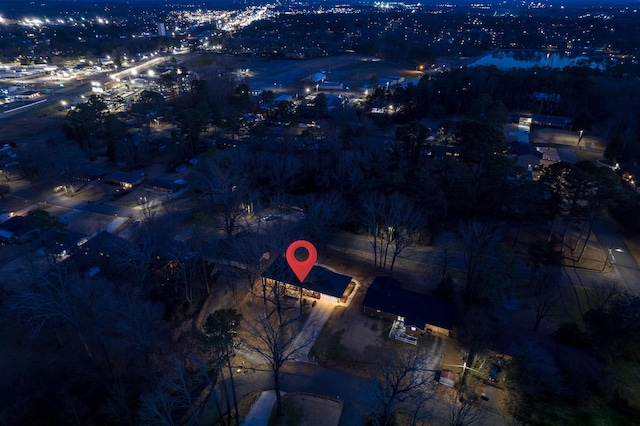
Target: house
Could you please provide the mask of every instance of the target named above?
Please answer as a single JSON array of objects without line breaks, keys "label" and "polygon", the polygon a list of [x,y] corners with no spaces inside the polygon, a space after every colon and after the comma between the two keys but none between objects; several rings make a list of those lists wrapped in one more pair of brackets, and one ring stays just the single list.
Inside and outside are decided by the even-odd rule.
[{"label": "house", "polygon": [[274,99],[273,103],[274,105],[278,103],[279,102],[288,102],[292,101],[292,97],[291,95],[283,94]]},{"label": "house", "polygon": [[107,174],[107,173],[104,169],[96,167],[89,165],[84,165],[77,168],[74,173],[74,178],[87,181],[96,180],[101,178]]},{"label": "house", "polygon": [[87,238],[83,238],[77,242],[71,256],[64,262],[71,262],[79,272],[85,273],[96,267],[105,272],[117,268],[121,268],[128,263],[129,252],[132,246],[130,242],[122,238],[105,231],[101,231],[93,236]]},{"label": "house", "polygon": [[453,327],[454,309],[452,304],[443,300],[423,294],[402,289],[400,283],[391,277],[381,276],[375,278],[369,287],[362,303],[363,312],[368,315],[399,322],[403,324],[404,332],[411,337],[428,333],[433,333],[448,336]]},{"label": "house", "polygon": [[563,129],[567,129],[571,127],[572,119],[567,117],[555,116],[546,115],[538,114],[533,114],[532,120],[534,124],[544,127],[550,127]]},{"label": "house", "polygon": [[138,185],[143,181],[144,175],[142,172],[134,173],[129,173],[121,171],[115,171],[105,176],[104,179],[105,182],[115,184],[120,186],[126,189],[130,189]]},{"label": "house", "polygon": [[532,154],[527,154],[525,155],[521,155],[516,158],[517,165],[525,169],[524,177],[529,180],[538,180],[540,176],[540,173],[535,171],[541,163],[541,159],[537,156]]},{"label": "house", "polygon": [[36,91],[24,91],[26,92],[19,93],[14,95],[14,99],[17,100],[31,100],[39,97],[40,96],[40,92]]},{"label": "house", "polygon": [[162,179],[156,178],[145,182],[144,189],[153,192],[165,194],[173,194],[177,192],[183,185],[176,181],[170,181]]},{"label": "house", "polygon": [[344,84],[339,82],[321,81],[317,86],[318,90],[340,91],[344,90]]},{"label": "house", "polygon": [[302,295],[318,299],[327,300],[337,303],[345,303],[348,295],[347,290],[352,280],[349,276],[339,274],[319,265],[314,265],[302,284],[299,281],[283,257],[279,256],[268,266],[262,275],[263,285],[283,285],[285,289],[285,293],[298,298],[302,290]]},{"label": "house", "polygon": [[310,81],[316,83],[318,83],[324,80],[325,80],[326,76],[324,73],[316,72],[316,73],[309,75],[302,80],[305,81]]},{"label": "house", "polygon": [[40,231],[39,227],[28,221],[26,216],[14,216],[0,224],[0,241],[10,243],[24,243],[36,237]]},{"label": "house", "polygon": [[557,149],[553,147],[536,147],[537,152],[542,155],[541,164],[548,166],[554,163],[560,162],[561,160],[560,156]]}]

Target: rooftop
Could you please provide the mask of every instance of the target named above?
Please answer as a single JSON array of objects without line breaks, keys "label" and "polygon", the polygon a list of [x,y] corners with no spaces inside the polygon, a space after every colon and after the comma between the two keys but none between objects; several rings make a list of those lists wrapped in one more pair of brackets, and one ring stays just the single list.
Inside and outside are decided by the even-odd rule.
[{"label": "rooftop", "polygon": [[271,279],[276,281],[301,287],[305,289],[318,292],[327,295],[339,298],[342,297],[352,278],[348,276],[336,273],[322,266],[314,265],[302,284],[300,282],[286,262],[284,258],[280,256],[271,263],[262,274],[263,278]]},{"label": "rooftop", "polygon": [[426,323],[449,330],[453,329],[454,306],[449,302],[423,294],[402,289],[399,281],[387,276],[380,276],[375,278],[369,287],[362,303],[363,307],[379,310],[390,314],[394,314],[405,318],[405,324],[422,328]]}]

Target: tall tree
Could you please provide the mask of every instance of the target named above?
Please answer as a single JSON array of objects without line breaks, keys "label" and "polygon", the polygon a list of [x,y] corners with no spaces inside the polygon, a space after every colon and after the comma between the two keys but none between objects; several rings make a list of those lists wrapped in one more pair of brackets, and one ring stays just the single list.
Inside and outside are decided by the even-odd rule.
[{"label": "tall tree", "polygon": [[395,424],[395,416],[402,406],[412,405],[425,402],[425,399],[433,394],[432,379],[431,373],[423,371],[421,366],[425,361],[417,356],[417,352],[410,350],[392,351],[384,355],[379,362],[371,366],[369,373],[375,385],[369,389],[372,408],[371,421],[373,425],[385,426]]},{"label": "tall tree", "polygon": [[[203,327],[203,332],[206,343],[212,347],[220,365],[224,362],[227,366],[235,412],[235,420],[236,426],[240,423],[237,398],[231,361],[232,360],[235,341],[242,317],[235,309],[224,309],[216,311],[212,314],[208,316]],[[224,381],[224,374],[222,376]]]},{"label": "tall tree", "polygon": [[[262,315],[258,315],[253,319],[246,321],[246,329],[250,338],[244,343],[267,362],[273,374],[274,388],[276,395],[278,415],[282,415],[281,378],[281,370],[285,362],[292,359],[302,350],[312,344],[310,340],[304,341],[296,340],[301,327],[301,319],[295,306],[285,306],[283,300],[272,302],[281,307],[268,312],[266,317]],[[272,292],[273,297],[281,299],[284,297],[283,292]]]},{"label": "tall tree", "polygon": [[537,331],[543,319],[552,315],[560,299],[559,286],[561,271],[557,266],[548,266],[543,268],[539,268],[534,275],[532,282],[532,305],[535,315],[533,331]]},{"label": "tall tree", "polygon": [[423,225],[421,216],[411,201],[402,195],[395,193],[389,196],[375,193],[364,197],[361,203],[363,225],[367,226],[374,254],[374,263],[377,268],[392,271],[398,256],[407,248],[416,243]]},{"label": "tall tree", "polygon": [[499,236],[495,227],[489,224],[480,222],[475,218],[465,223],[460,223],[458,232],[462,240],[463,248],[464,261],[466,268],[466,277],[465,300],[470,303],[476,295],[475,282],[475,277],[479,266],[497,241]]}]

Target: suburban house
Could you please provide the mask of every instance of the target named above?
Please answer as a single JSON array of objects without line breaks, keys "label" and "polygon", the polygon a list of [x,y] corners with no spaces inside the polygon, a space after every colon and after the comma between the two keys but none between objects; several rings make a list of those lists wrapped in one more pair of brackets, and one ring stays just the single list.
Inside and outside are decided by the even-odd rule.
[{"label": "suburban house", "polygon": [[362,303],[364,314],[394,321],[405,334],[415,337],[427,333],[432,333],[449,336],[453,326],[454,308],[451,303],[437,298],[403,289],[398,281],[388,276],[380,276],[375,278],[369,287]]},{"label": "suburban house", "polygon": [[144,173],[129,173],[121,171],[115,171],[105,176],[103,180],[108,183],[110,183],[121,186],[121,187],[126,189],[130,189],[138,185],[143,181],[144,177]]},{"label": "suburban house", "polygon": [[133,244],[122,238],[105,231],[101,231],[94,235],[83,239],[76,243],[72,256],[64,261],[74,265],[76,270],[83,273],[87,273],[92,270],[96,269],[106,272],[114,268],[121,268],[126,265],[128,261],[129,251]]},{"label": "suburban house", "polygon": [[283,285],[287,294],[298,298],[302,290],[302,295],[318,299],[327,300],[337,303],[345,303],[348,295],[348,288],[353,289],[349,286],[352,281],[351,277],[336,273],[322,266],[314,265],[302,284],[300,282],[291,269],[284,258],[280,256],[275,259],[266,269],[262,275],[263,285]]},{"label": "suburban house", "polygon": [[179,181],[170,181],[158,178],[147,180],[144,185],[144,189],[153,192],[157,193],[172,194],[176,193],[179,189],[183,187],[183,183]]},{"label": "suburban house", "polygon": [[40,230],[37,226],[27,220],[26,216],[14,216],[0,224],[0,241],[11,243],[24,243],[34,238],[39,234]]}]

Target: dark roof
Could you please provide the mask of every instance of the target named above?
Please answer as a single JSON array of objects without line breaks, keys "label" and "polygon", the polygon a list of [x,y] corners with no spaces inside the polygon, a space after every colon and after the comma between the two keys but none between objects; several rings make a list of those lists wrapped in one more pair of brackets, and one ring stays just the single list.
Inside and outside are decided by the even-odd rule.
[{"label": "dark roof", "polygon": [[94,266],[101,266],[105,264],[122,265],[126,259],[125,257],[127,248],[131,245],[128,241],[106,231],[100,231],[98,234],[89,239],[78,247],[71,259],[81,271],[85,271]]},{"label": "dark roof", "polygon": [[107,174],[107,171],[101,168],[95,167],[90,165],[79,166],[75,174],[76,177],[85,177],[95,179],[103,176]]},{"label": "dark roof", "polygon": [[18,237],[25,235],[33,231],[38,229],[37,226],[27,220],[26,216],[15,216],[0,224],[0,229],[10,232],[15,236]]},{"label": "dark roof", "polygon": [[449,330],[453,328],[454,307],[451,303],[437,298],[403,289],[398,281],[390,277],[376,277],[369,287],[362,303],[363,307],[379,310],[386,313],[404,317],[407,325],[423,328],[426,323]]},{"label": "dark roof", "polygon": [[554,116],[537,114],[533,114],[533,122],[538,123],[542,125],[550,126],[563,127],[571,123],[572,119],[567,117]]},{"label": "dark roof", "polygon": [[52,230],[42,237],[45,249],[49,252],[55,255],[59,255],[65,251],[69,254],[72,254],[77,248],[77,242],[81,240],[85,235],[77,232],[66,230],[62,231]]},{"label": "dark roof", "polygon": [[143,173],[131,173],[120,171],[114,171],[103,178],[108,181],[119,182],[117,183],[124,182],[134,184],[134,185],[141,182],[143,178]]},{"label": "dark roof", "polygon": [[351,277],[333,272],[321,266],[314,265],[302,284],[295,275],[283,257],[277,257],[266,269],[262,275],[262,277],[280,282],[297,286],[305,289],[340,298],[344,293],[351,281]]},{"label": "dark roof", "polygon": [[154,187],[167,189],[173,192],[177,191],[182,185],[178,183],[163,179],[157,178],[145,181],[144,188],[152,188]]}]

